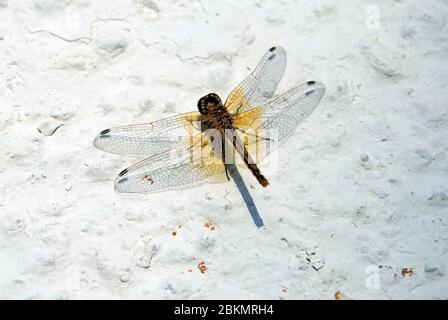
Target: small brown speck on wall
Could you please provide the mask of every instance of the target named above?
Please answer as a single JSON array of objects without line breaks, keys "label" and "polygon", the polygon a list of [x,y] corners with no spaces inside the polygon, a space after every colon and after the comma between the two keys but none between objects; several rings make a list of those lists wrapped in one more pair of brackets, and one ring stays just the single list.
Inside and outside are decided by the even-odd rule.
[{"label": "small brown speck on wall", "polygon": [[341,292],[339,291],[337,291],[334,296],[335,296],[335,300],[341,300],[342,299]]},{"label": "small brown speck on wall", "polygon": [[412,276],[416,273],[415,272],[413,268],[403,268],[401,271],[401,273],[403,277],[408,276]]},{"label": "small brown speck on wall", "polygon": [[204,227],[210,229],[210,230],[214,230],[215,229],[215,225],[214,227],[213,223],[209,222],[206,222],[204,225]]},{"label": "small brown speck on wall", "polygon": [[207,267],[205,265],[205,261],[204,263],[203,261],[198,264],[198,269],[199,269],[201,273],[205,273],[207,271]]},{"label": "small brown speck on wall", "polygon": [[177,233],[178,232],[174,231],[171,233],[173,237],[177,235]]}]

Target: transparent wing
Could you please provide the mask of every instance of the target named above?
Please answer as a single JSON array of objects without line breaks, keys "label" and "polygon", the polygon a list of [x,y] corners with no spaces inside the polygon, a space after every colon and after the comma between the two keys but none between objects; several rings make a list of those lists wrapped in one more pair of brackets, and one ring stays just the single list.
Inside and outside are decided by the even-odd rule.
[{"label": "transparent wing", "polygon": [[117,192],[140,193],[151,193],[169,190],[179,190],[199,185],[205,183],[218,183],[228,181],[223,161],[215,155],[212,144],[205,134],[200,134],[190,139],[187,144],[180,144],[175,148],[150,157],[122,171],[115,181],[115,189]]},{"label": "transparent wing", "polygon": [[256,160],[260,161],[272,151],[285,142],[293,133],[300,123],[304,121],[315,109],[321,100],[325,92],[325,88],[323,84],[314,81],[310,81],[294,88],[282,95],[259,107],[255,107],[243,113],[236,115],[233,122],[241,135],[245,145]]},{"label": "transparent wing", "polygon": [[286,51],[281,47],[273,47],[265,54],[253,72],[245,79],[231,92],[226,101],[225,106],[229,112],[234,113],[244,112],[255,106],[259,106],[265,103],[272,98],[285,71],[286,65]]},{"label": "transparent wing", "polygon": [[126,155],[144,155],[157,154],[163,151],[171,149],[178,145],[187,141],[193,136],[201,132],[198,124],[201,119],[201,114],[198,112],[191,112],[178,115],[150,123],[122,126],[104,130],[94,138],[94,145],[101,150],[112,153]]}]

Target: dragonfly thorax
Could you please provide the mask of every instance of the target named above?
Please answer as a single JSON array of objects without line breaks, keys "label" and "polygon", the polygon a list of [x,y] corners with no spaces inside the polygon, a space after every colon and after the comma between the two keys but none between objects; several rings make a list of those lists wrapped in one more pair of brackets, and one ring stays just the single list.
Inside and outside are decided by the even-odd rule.
[{"label": "dragonfly thorax", "polygon": [[233,128],[232,119],[232,115],[227,111],[220,98],[217,94],[211,93],[199,99],[198,108],[200,112],[204,117],[202,123],[204,129],[214,128],[220,131]]}]

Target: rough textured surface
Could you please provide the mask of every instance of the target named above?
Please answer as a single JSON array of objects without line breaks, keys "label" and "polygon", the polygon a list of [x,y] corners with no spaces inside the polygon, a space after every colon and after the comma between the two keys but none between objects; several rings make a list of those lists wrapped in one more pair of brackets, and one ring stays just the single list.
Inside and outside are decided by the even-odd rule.
[{"label": "rough textured surface", "polygon": [[[379,298],[448,298],[447,260],[448,234],[448,118],[447,114],[448,36],[448,1],[378,1],[367,7],[364,1],[241,1],[72,0],[44,0],[14,1],[0,0],[0,174],[0,298],[266,298],[279,299],[302,298],[338,299]],[[198,98],[211,91],[224,96],[253,68],[267,48],[279,44],[288,50],[288,66],[280,91],[309,80],[318,80],[327,85],[327,93],[316,112],[281,151],[280,168],[267,174],[272,186],[263,191],[246,171],[242,173],[265,227],[257,228],[234,182],[148,196],[113,193],[113,181],[119,170],[137,160],[103,153],[91,145],[96,133],[108,127],[159,119],[176,113],[194,110]]]}]

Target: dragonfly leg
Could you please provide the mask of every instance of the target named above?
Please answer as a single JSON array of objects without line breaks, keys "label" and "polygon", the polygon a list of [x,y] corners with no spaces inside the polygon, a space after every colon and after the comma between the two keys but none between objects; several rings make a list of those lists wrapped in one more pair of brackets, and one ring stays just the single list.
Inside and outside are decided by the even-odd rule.
[{"label": "dragonfly leg", "polygon": [[230,180],[230,178],[228,172],[228,168],[226,164],[225,166],[225,170],[226,176],[228,180],[229,182]]},{"label": "dragonfly leg", "polygon": [[240,103],[240,104],[236,110],[235,114],[236,113],[237,114],[243,105],[243,103]]},{"label": "dragonfly leg", "polygon": [[222,153],[222,160],[224,164],[226,176],[229,182],[230,180],[230,178],[228,172],[228,167],[226,163],[225,156],[225,139],[222,139],[222,147],[221,145],[222,150],[221,155]]}]

